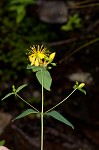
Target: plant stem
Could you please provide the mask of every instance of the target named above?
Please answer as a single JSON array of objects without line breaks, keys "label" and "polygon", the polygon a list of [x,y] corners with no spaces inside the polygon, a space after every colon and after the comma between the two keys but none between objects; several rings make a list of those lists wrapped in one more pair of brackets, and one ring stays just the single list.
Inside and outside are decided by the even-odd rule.
[{"label": "plant stem", "polygon": [[43,114],[44,116],[43,111],[44,102],[44,98],[43,85],[43,80],[42,69],[41,71],[42,83],[42,104],[41,117],[41,150],[43,150]]},{"label": "plant stem", "polygon": [[53,107],[46,111],[45,113],[47,113],[52,110],[58,106],[70,97],[77,89],[78,88],[75,89],[64,99]]},{"label": "plant stem", "polygon": [[17,94],[16,95],[16,96],[26,103],[28,105],[38,112],[39,112],[35,107],[30,104],[20,96]]}]

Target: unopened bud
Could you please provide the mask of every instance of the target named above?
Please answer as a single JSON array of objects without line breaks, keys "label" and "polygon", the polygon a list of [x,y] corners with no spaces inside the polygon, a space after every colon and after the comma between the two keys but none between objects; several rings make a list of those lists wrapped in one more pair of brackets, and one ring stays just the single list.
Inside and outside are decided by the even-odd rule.
[{"label": "unopened bud", "polygon": [[85,83],[82,83],[77,87],[80,88],[80,89],[85,86]]},{"label": "unopened bud", "polygon": [[51,54],[50,53],[49,60],[50,61],[52,61],[54,58],[56,53],[55,52]]}]

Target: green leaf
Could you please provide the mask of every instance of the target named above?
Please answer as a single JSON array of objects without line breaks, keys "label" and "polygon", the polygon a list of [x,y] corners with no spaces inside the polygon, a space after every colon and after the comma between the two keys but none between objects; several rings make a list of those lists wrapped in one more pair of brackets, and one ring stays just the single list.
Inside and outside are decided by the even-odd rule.
[{"label": "green leaf", "polygon": [[27,66],[27,69],[32,69],[34,73],[35,72],[43,70],[46,70],[46,68],[38,66],[31,66],[29,63]]},{"label": "green leaf", "polygon": [[68,22],[67,24],[62,26],[61,29],[65,31],[69,31],[73,29],[71,24]]},{"label": "green leaf", "polygon": [[0,142],[0,146],[3,146],[5,144],[5,140],[1,140]]},{"label": "green leaf", "polygon": [[4,97],[0,100],[3,100],[14,94],[14,92],[10,92],[12,93],[9,93]]},{"label": "green leaf", "polygon": [[11,121],[15,121],[14,120],[22,118],[32,113],[38,113],[38,112],[32,109],[28,109],[22,113],[14,119]]},{"label": "green leaf", "polygon": [[78,82],[77,80],[76,83],[77,87],[79,83]]},{"label": "green leaf", "polygon": [[28,85],[26,84],[20,86],[16,89],[16,93],[17,93],[25,87]]},{"label": "green leaf", "polygon": [[16,22],[19,23],[22,21],[26,13],[25,6],[26,5],[19,5],[16,10],[17,13]]},{"label": "green leaf", "polygon": [[14,0],[9,3],[11,4],[19,4],[17,5],[22,4],[32,4],[36,2],[36,0]]},{"label": "green leaf", "polygon": [[74,129],[74,126],[66,119],[59,113],[56,111],[52,111],[44,114],[47,114],[45,115],[51,116],[56,119],[60,121],[61,122],[62,122],[71,127]]},{"label": "green leaf", "polygon": [[77,89],[86,95],[86,91],[80,88],[79,90],[79,88]]},{"label": "green leaf", "polygon": [[27,69],[33,69],[35,67],[30,64],[28,64],[27,67]]},{"label": "green leaf", "polygon": [[36,76],[40,84],[42,85],[42,76],[43,78],[43,86],[46,90],[50,91],[51,83],[52,83],[52,79],[49,72],[47,70],[44,70],[36,72]]},{"label": "green leaf", "polygon": [[40,70],[45,70],[45,68],[43,67],[38,66],[34,66],[33,70],[32,68],[33,72],[42,71]]},{"label": "green leaf", "polygon": [[75,85],[74,84],[73,89],[77,89],[77,85]]}]

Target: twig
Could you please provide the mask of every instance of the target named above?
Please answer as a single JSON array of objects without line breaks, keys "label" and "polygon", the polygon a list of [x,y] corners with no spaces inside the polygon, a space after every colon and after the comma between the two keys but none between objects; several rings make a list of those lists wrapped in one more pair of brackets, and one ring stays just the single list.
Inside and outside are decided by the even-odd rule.
[{"label": "twig", "polygon": [[54,46],[66,44],[73,42],[77,40],[77,38],[71,38],[73,39],[69,39],[60,41],[53,42],[48,44],[48,46]]}]

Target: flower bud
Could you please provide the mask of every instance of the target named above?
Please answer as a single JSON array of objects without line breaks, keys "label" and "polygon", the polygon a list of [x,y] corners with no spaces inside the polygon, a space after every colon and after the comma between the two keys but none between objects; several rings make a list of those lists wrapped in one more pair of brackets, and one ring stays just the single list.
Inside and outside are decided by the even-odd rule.
[{"label": "flower bud", "polygon": [[56,53],[55,52],[51,54],[50,53],[49,60],[50,61],[52,61],[54,58]]},{"label": "flower bud", "polygon": [[85,83],[82,83],[77,87],[80,88],[80,89],[85,86]]}]

